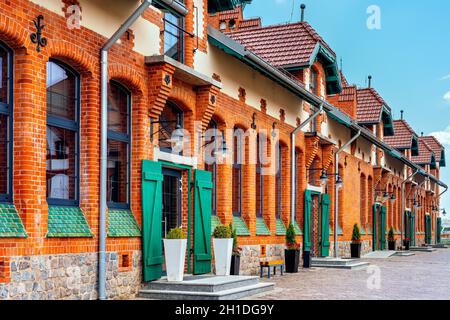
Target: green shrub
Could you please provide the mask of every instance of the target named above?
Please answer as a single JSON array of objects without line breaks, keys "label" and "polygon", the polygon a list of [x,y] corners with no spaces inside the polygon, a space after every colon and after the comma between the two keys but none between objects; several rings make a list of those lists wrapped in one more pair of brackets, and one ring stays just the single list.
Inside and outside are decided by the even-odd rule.
[{"label": "green shrub", "polygon": [[357,243],[359,243],[361,240],[361,235],[359,226],[356,223],[353,228],[352,238],[352,242]]},{"label": "green shrub", "polygon": [[213,235],[214,238],[219,239],[230,239],[231,237],[231,235],[230,228],[224,225],[218,225],[215,229]]},{"label": "green shrub", "polygon": [[166,239],[174,240],[175,239],[186,239],[187,237],[186,233],[181,229],[183,228],[175,228],[170,230],[166,237]]},{"label": "green shrub", "polygon": [[391,226],[388,233],[388,241],[392,242],[395,241],[394,228]]},{"label": "green shrub", "polygon": [[231,236],[233,239],[233,250],[232,255],[235,256],[240,256],[241,254],[241,248],[238,247],[237,230],[234,228],[233,227],[232,223],[230,223],[229,227],[231,235]]},{"label": "green shrub", "polygon": [[294,226],[291,222],[286,232],[286,245],[288,250],[299,250],[299,246],[297,242],[296,241],[296,235]]}]

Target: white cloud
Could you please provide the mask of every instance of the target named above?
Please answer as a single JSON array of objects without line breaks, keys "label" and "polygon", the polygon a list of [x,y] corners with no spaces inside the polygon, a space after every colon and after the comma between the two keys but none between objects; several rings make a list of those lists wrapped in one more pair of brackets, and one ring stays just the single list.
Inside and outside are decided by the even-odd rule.
[{"label": "white cloud", "polygon": [[450,146],[450,126],[448,126],[444,131],[440,131],[429,134],[435,137],[444,145]]},{"label": "white cloud", "polygon": [[450,103],[450,91],[446,93],[445,93],[443,97],[443,99]]},{"label": "white cloud", "polygon": [[441,81],[445,80],[449,80],[450,78],[450,74],[449,74],[445,76],[444,76],[440,79]]}]

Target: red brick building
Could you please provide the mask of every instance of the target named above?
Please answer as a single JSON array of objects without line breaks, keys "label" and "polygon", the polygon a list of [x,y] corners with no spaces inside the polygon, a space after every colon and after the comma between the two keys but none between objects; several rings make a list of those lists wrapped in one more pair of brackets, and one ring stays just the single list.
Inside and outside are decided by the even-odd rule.
[{"label": "red brick building", "polygon": [[[391,109],[374,88],[360,88],[350,85],[338,69],[334,51],[307,22],[263,27],[260,18],[244,20],[241,7],[235,8],[236,1],[186,0],[182,3],[158,0],[143,11],[108,51],[107,61],[99,55],[107,42],[140,5],[141,1],[119,0],[108,6],[94,0],[9,1],[0,3],[0,299],[27,299],[98,298],[117,298],[136,296],[144,282],[160,278],[164,271],[161,241],[170,229],[181,226],[190,236],[186,273],[202,274],[211,272],[210,232],[216,225],[233,223],[238,232],[243,274],[256,274],[260,257],[276,260],[283,259],[287,225],[294,223],[302,247],[318,257],[332,255],[347,256],[354,223],[362,227],[365,252],[385,249],[387,228],[394,227],[399,242],[402,236],[414,238],[417,244],[436,242],[440,194],[446,186],[439,178],[439,168],[446,165],[444,148],[433,137],[418,137],[404,121],[393,121]],[[343,182],[342,188],[336,185],[338,176]],[[99,85],[106,74],[106,87]]]}]

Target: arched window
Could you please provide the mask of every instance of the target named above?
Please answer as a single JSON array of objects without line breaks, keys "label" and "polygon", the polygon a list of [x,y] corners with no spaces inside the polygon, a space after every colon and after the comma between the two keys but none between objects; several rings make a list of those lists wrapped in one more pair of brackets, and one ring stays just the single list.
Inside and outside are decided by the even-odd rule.
[{"label": "arched window", "polygon": [[235,127],[234,133],[233,152],[234,162],[233,160],[232,183],[232,205],[233,215],[237,217],[242,217],[242,173],[243,155],[243,151],[245,140],[245,135],[243,130]]},{"label": "arched window", "polygon": [[[217,215],[217,159],[206,159],[207,158],[213,158],[217,152],[219,135],[217,123],[213,120],[211,120],[208,126],[205,136],[205,142],[207,145],[205,149],[205,170],[211,172],[212,176],[213,187],[212,192],[212,214]],[[211,151],[209,155],[207,155],[208,151]]]},{"label": "arched window", "polygon": [[261,219],[263,216],[264,204],[263,206],[264,200],[264,178],[262,173],[263,167],[263,162],[265,150],[267,150],[267,138],[263,135],[257,135],[257,152],[255,184],[256,188],[256,216]]},{"label": "arched window", "polygon": [[109,82],[108,99],[108,140],[107,191],[107,196],[108,206],[112,208],[128,208],[130,204],[129,202],[130,184],[130,145],[131,123],[130,119],[131,105],[131,94],[125,87],[114,81]]},{"label": "arched window", "polygon": [[282,164],[283,160],[282,155],[282,147],[280,143],[278,141],[276,148],[277,155],[276,159],[277,163],[276,171],[275,184],[275,197],[276,213],[276,217],[277,219],[281,219],[282,215],[282,180],[283,176],[282,174],[283,168]]},{"label": "arched window", "polygon": [[12,118],[13,114],[12,110],[13,102],[13,89],[12,82],[13,78],[12,53],[9,49],[0,42],[0,202],[12,202],[12,137]]},{"label": "arched window", "polygon": [[[184,114],[181,108],[177,106],[174,102],[168,101],[163,111],[160,116],[159,121],[160,130],[159,131],[159,144],[160,150],[165,152],[172,153],[176,144],[174,140],[174,134],[176,130],[182,130],[184,126]],[[179,154],[183,154],[180,151]]]},{"label": "arched window", "polygon": [[78,205],[79,196],[79,129],[80,107],[80,79],[77,73],[68,66],[61,62],[54,60],[47,62],[47,79],[46,83],[47,99],[47,145],[46,166],[47,198],[49,205]]},{"label": "arched window", "polygon": [[312,68],[310,70],[310,89],[313,94],[318,95],[319,95],[318,88],[318,73],[316,69]]}]

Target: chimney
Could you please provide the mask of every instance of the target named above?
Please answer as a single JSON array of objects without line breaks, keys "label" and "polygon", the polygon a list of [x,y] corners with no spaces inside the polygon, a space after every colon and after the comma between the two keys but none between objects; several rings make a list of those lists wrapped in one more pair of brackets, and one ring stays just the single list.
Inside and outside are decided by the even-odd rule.
[{"label": "chimney", "polygon": [[405,119],[404,118],[404,110],[399,111],[401,112],[401,120]]},{"label": "chimney", "polygon": [[304,22],[304,17],[306,5],[305,4],[301,4],[300,9],[301,7],[301,22]]},{"label": "chimney", "polygon": [[370,74],[368,77],[368,88],[371,88],[372,78],[372,77]]},{"label": "chimney", "polygon": [[421,137],[424,137],[424,132],[421,132]]}]

